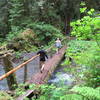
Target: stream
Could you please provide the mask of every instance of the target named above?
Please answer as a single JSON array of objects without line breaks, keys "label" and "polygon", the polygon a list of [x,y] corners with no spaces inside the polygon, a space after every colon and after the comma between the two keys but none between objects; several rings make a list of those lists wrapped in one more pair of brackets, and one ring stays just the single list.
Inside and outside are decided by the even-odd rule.
[{"label": "stream", "polygon": [[[60,86],[65,85],[69,87],[74,85],[74,79],[75,79],[73,75],[66,72],[64,70],[65,67],[59,66],[58,67],[54,72],[48,82],[48,84],[53,84],[57,86]],[[66,65],[66,67],[67,67],[67,66]]]}]

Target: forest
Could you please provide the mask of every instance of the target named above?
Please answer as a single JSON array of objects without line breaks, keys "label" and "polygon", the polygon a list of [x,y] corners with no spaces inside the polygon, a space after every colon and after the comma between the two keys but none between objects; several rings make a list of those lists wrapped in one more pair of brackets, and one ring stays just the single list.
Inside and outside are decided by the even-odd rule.
[{"label": "forest", "polygon": [[[13,89],[12,87],[7,90],[3,84],[7,84],[6,79],[0,81],[0,100],[100,100],[100,0],[0,0],[0,77],[8,71],[4,71],[6,67],[2,68],[4,61],[7,65],[5,57],[6,53],[12,54],[11,59],[11,63],[15,61],[17,65],[28,60],[27,58],[28,56],[23,57],[23,61],[21,63],[22,55],[35,53],[42,49],[51,49],[50,54],[48,53],[47,55],[54,54],[57,48],[51,48],[55,43],[56,39],[59,38],[62,40],[62,45],[67,47],[64,54],[64,59],[60,63],[52,74],[50,78],[46,84],[39,85],[31,84],[27,87],[26,84],[25,82],[16,84],[13,84]],[[23,99],[15,99],[22,95],[28,90],[26,89],[31,90],[36,90],[34,94],[30,97],[27,97]],[[15,64],[9,65],[13,67]],[[8,87],[12,84],[8,83]],[[11,70],[10,66],[6,69],[10,69]],[[32,77],[33,73],[30,73]],[[13,75],[15,78],[15,73]],[[11,81],[16,81],[12,79]],[[18,77],[21,78],[21,76]],[[33,69],[36,70],[38,69]]]}]

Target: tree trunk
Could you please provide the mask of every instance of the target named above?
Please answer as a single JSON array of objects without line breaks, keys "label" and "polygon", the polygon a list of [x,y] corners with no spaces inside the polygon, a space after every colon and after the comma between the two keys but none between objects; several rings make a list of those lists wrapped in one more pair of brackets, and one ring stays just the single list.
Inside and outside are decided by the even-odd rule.
[{"label": "tree trunk", "polygon": [[27,63],[24,68],[24,84],[27,80]]},{"label": "tree trunk", "polygon": [[1,37],[5,37],[6,35],[7,34],[8,34],[10,30],[9,19],[9,5],[8,0],[1,0],[0,3],[0,19],[1,17],[0,22],[0,35]]},{"label": "tree trunk", "polygon": [[29,4],[29,0],[23,0],[24,11],[24,15],[29,17],[30,13]]},{"label": "tree trunk", "polygon": [[[10,59],[10,55],[7,55],[3,57],[4,68],[5,72],[6,73],[13,69],[13,67],[12,63]],[[16,75],[14,74],[12,74],[7,77],[7,82],[9,89],[10,90],[14,90],[15,88],[14,86],[15,84],[17,88],[17,84]]]},{"label": "tree trunk", "polygon": [[70,27],[71,18],[70,13],[68,13],[66,14],[65,25],[65,31],[66,35],[70,35],[71,25]]}]

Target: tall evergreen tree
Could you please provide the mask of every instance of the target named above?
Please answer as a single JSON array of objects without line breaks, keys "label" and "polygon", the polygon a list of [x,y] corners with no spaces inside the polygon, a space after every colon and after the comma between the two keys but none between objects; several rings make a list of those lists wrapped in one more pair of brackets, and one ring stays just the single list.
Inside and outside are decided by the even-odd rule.
[{"label": "tall evergreen tree", "polygon": [[8,32],[9,34],[10,28],[10,24],[8,20],[9,20],[9,4],[8,0],[0,0],[1,4],[0,2],[0,35],[1,37],[5,37]]}]

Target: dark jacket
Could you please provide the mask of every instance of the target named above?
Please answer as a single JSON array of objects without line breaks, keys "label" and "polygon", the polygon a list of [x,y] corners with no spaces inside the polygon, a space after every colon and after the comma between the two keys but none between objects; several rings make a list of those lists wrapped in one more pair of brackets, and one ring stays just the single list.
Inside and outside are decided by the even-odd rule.
[{"label": "dark jacket", "polygon": [[40,54],[40,61],[46,61],[46,57],[48,60],[48,57],[45,50],[41,50],[36,53],[39,54]]}]

